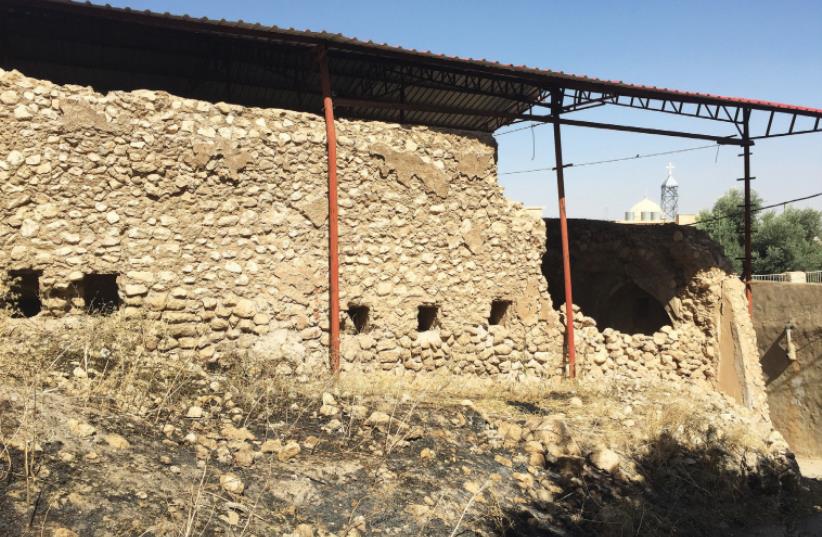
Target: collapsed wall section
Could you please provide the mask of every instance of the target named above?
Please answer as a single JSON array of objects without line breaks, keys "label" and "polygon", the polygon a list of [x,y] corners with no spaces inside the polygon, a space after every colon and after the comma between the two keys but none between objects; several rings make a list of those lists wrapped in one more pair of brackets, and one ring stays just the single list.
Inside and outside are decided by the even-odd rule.
[{"label": "collapsed wall section", "polygon": [[[609,222],[571,219],[568,223],[574,301],[580,315],[574,324],[578,330],[577,345],[583,374],[596,377],[617,374],[641,377],[651,375],[673,380],[683,378],[709,385],[727,393],[750,408],[764,405],[761,372],[755,365],[755,341],[748,316],[743,306],[744,297],[739,279],[730,274],[730,268],[719,247],[704,233],[692,227],[673,225],[628,225]],[[565,302],[558,221],[547,218],[547,247],[542,266],[554,304],[559,305]],[[723,372],[723,358],[727,365]]]}]

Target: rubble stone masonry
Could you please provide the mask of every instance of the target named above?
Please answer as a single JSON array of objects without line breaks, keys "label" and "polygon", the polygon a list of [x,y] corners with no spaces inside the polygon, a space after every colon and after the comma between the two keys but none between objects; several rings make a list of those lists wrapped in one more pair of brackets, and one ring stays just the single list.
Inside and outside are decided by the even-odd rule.
[{"label": "rubble stone masonry", "polygon": [[[164,322],[168,335],[156,343],[164,350],[211,360],[238,350],[277,356],[281,370],[299,375],[325,367],[327,360],[327,222],[325,129],[321,116],[284,110],[252,108],[191,100],[149,90],[100,94],[88,88],[55,84],[0,70],[0,275],[8,290],[20,274],[34,274],[43,306],[35,319],[81,318],[91,312],[90,297],[106,298],[100,281],[114,285],[124,315]],[[338,120],[338,145],[343,368],[452,371],[485,375],[562,376],[564,323],[551,301],[540,264],[545,250],[545,224],[505,198],[495,176],[495,143],[488,135],[365,121]],[[726,272],[707,265],[677,284],[678,312],[660,332],[643,337],[600,330],[581,316],[580,360],[583,370],[604,374],[615,370],[715,382],[717,363],[717,333],[721,284]]]}]

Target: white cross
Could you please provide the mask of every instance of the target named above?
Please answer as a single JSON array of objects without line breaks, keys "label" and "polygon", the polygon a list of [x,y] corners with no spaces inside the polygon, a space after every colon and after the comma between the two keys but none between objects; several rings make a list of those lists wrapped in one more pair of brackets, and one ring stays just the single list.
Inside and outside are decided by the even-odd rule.
[{"label": "white cross", "polygon": [[670,161],[666,167],[669,176],[672,176],[673,169],[675,168],[671,162]]}]

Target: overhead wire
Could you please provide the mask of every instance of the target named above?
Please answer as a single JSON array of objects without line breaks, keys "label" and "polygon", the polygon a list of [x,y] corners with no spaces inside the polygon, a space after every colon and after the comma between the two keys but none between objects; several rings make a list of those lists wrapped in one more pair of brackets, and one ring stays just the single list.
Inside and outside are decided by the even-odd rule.
[{"label": "overhead wire", "polygon": [[[817,193],[802,197],[784,201],[764,206],[751,210],[751,213],[759,212],[765,210],[815,198],[822,196],[822,192]],[[744,214],[744,210],[733,213],[727,213],[720,216],[691,223],[685,225],[690,226],[703,224],[741,216]]]},{"label": "overhead wire", "polygon": [[[567,164],[566,167],[579,167],[599,165],[634,160],[690,152],[712,148],[716,148],[717,152],[715,160],[718,159],[720,144],[713,144],[645,154],[637,154],[632,156],[601,160]],[[758,212],[769,209],[815,198],[822,196],[822,191],[808,196],[787,200],[753,209],[751,213]],[[556,167],[544,167],[530,169],[499,172],[498,175],[509,175],[529,173],[543,171],[553,171]],[[533,129],[546,123],[539,123],[512,129],[494,134],[495,137],[530,129],[533,143]],[[738,213],[728,214],[713,218],[684,225],[691,226],[717,221],[742,215],[745,211],[739,211]]]},{"label": "overhead wire", "polygon": [[[678,149],[660,152],[644,154],[637,154],[632,156],[578,163],[569,163],[565,167],[581,167],[598,165],[633,160],[663,156],[713,148],[720,148],[719,144],[710,144],[701,146]],[[538,168],[500,172],[497,175],[509,175],[529,173],[543,171],[552,171],[555,167],[544,167]]]},{"label": "overhead wire", "polygon": [[502,136],[513,133],[523,131],[529,129],[546,125],[548,123],[533,123],[527,126],[522,127],[514,128],[501,132],[492,134],[496,137]]}]

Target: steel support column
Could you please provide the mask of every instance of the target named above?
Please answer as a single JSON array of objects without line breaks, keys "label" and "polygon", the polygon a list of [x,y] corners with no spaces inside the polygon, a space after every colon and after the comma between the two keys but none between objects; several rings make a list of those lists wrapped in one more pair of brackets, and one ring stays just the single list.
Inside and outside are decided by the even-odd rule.
[{"label": "steel support column", "polygon": [[[566,211],[564,176],[564,170],[561,141],[560,121],[553,121],[553,127],[555,158],[561,237],[565,296],[566,330],[566,337],[568,368],[569,378],[575,378],[575,346],[573,300],[568,233]],[[552,114],[555,120],[559,120],[562,104],[562,95],[555,92],[552,96]]]},{"label": "steel support column", "polygon": [[330,76],[326,50],[324,47],[319,50],[318,59],[323,98],[323,105],[326,127],[327,149],[329,241],[329,349],[330,353],[329,360],[332,373],[338,373],[340,366],[340,321],[339,288],[338,210],[336,146],[336,136]]},{"label": "steel support column", "polygon": [[752,315],[752,256],[751,237],[752,233],[751,202],[751,176],[750,165],[751,147],[753,143],[750,139],[749,127],[750,109],[745,109],[743,115],[743,132],[744,188],[744,248],[743,271],[743,280],[745,284],[745,291],[748,307],[749,315]]}]

